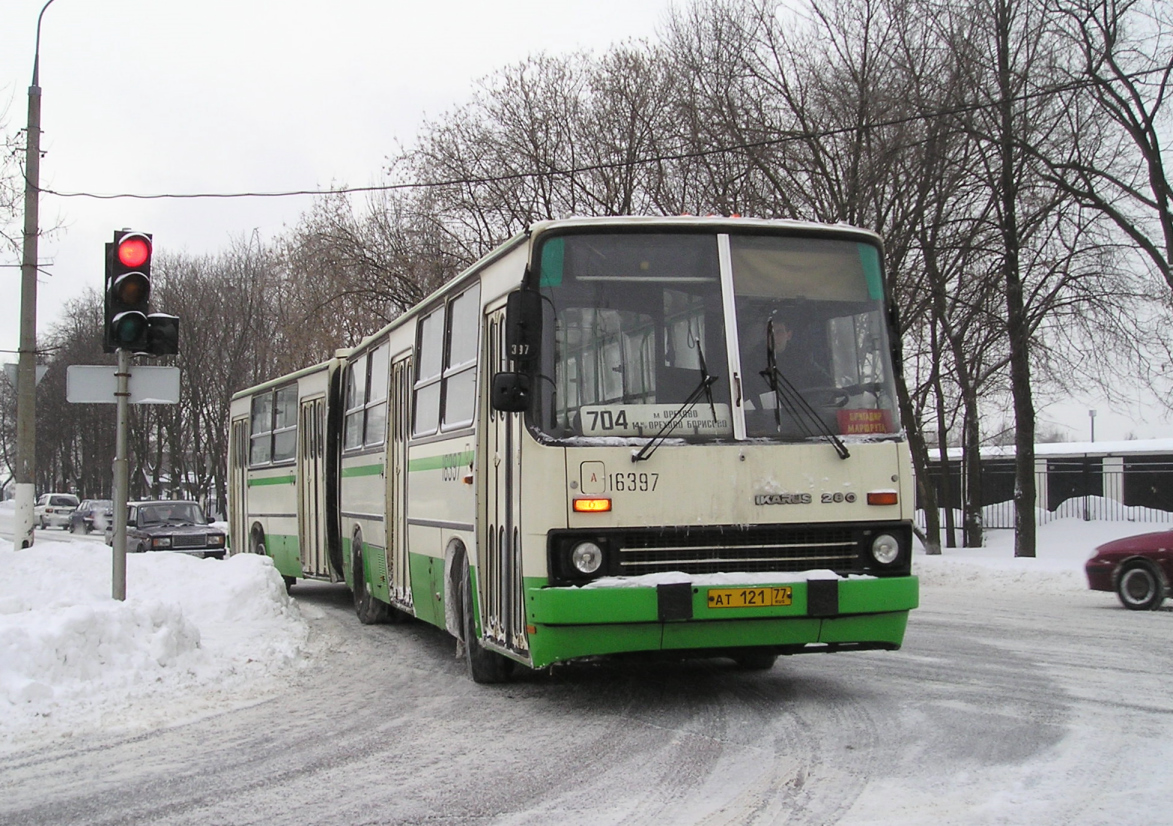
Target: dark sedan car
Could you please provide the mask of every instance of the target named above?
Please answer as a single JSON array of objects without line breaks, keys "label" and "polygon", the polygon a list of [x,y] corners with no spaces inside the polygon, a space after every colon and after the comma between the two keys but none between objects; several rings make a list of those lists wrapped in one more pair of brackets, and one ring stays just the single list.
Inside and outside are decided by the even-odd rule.
[{"label": "dark sedan car", "polygon": [[[209,525],[199,505],[195,502],[174,500],[128,502],[127,531],[127,552],[172,551],[202,557],[224,558],[226,551],[226,533],[219,528]],[[113,525],[106,527],[106,543],[113,544]]]},{"label": "dark sedan car", "polygon": [[1133,536],[1106,543],[1096,548],[1095,553],[1084,567],[1092,590],[1115,591],[1124,607],[1133,610],[1155,610],[1160,607],[1168,593],[1169,583],[1173,581],[1173,529]]},{"label": "dark sedan car", "polygon": [[85,499],[71,515],[71,528],[74,533],[89,533],[95,530],[103,531],[112,518],[113,502],[108,499]]}]

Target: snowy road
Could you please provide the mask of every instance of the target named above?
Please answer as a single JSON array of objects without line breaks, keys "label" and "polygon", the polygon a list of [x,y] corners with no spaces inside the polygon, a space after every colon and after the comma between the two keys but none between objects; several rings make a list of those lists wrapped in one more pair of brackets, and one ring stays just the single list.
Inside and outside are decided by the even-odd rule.
[{"label": "snowy road", "polygon": [[450,637],[424,624],[360,627],[350,609],[346,590],[304,583],[293,591],[311,628],[314,667],[291,672],[286,684],[242,707],[143,734],[83,734],[0,756],[0,822],[7,824],[303,824],[307,823],[548,824],[878,824],[1150,824],[1173,807],[1173,780],[1153,765],[1173,766],[1173,653],[1169,644],[1173,610],[1134,614],[1120,609],[1110,595],[1085,592],[1059,594],[938,587],[926,584],[902,651],[784,658],[768,673],[740,672],[721,659],[680,664],[615,663],[570,666],[497,688],[470,683]]}]

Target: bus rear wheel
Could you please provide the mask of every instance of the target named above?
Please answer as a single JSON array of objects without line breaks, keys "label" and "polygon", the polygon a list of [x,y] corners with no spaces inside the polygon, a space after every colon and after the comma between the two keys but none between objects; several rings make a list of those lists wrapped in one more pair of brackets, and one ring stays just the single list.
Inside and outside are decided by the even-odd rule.
[{"label": "bus rear wheel", "polygon": [[512,671],[512,661],[498,653],[485,648],[480,644],[476,631],[471,574],[469,563],[466,555],[462,555],[460,560],[462,629],[465,655],[468,672],[473,681],[480,684],[496,684],[507,682]]}]

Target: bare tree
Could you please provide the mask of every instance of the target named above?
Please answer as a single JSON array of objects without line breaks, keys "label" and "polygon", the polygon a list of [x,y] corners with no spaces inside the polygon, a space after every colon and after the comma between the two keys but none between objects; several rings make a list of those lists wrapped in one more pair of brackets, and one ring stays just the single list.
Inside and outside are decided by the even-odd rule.
[{"label": "bare tree", "polygon": [[574,125],[583,119],[582,100],[590,61],[583,54],[560,58],[540,54],[483,79],[471,102],[424,126],[415,149],[406,160],[415,181],[429,185],[435,214],[448,227],[464,256],[472,260],[537,221],[578,213],[580,190],[573,177],[581,159]]},{"label": "bare tree", "polygon": [[[1053,0],[1048,6],[1074,56],[1065,68],[1070,84],[1065,94],[1072,132],[1081,138],[1070,143],[1064,152],[1044,156],[1064,191],[1107,216],[1129,240],[1169,288],[1173,290],[1173,191],[1162,141],[1163,130],[1170,122],[1168,103],[1173,77],[1173,8],[1162,0]],[[1076,102],[1087,97],[1095,105],[1092,111]]]},{"label": "bare tree", "polygon": [[282,270],[282,314],[291,330],[301,330],[303,362],[309,363],[329,356],[336,347],[353,345],[420,301],[474,260],[450,250],[451,240],[417,195],[385,194],[368,202],[362,214],[356,214],[347,197],[337,194],[320,199],[310,213],[278,245]]},{"label": "bare tree", "polygon": [[223,512],[223,496],[226,489],[229,405],[233,393],[309,363],[289,362],[289,353],[296,350],[297,331],[308,326],[284,327],[279,305],[281,278],[275,256],[254,238],[238,238],[227,252],[214,257],[161,256],[157,262],[157,309],[180,316],[180,354],[172,359],[182,372],[180,400],[177,406],[140,410],[140,452],[143,456],[144,482],[157,489],[166,479],[186,496],[212,502],[215,510]]},{"label": "bare tree", "polygon": [[103,313],[102,296],[91,290],[67,304],[61,318],[43,339],[42,350],[51,354],[44,379],[37,385],[37,456],[36,483],[40,490],[67,490],[85,497],[109,497],[112,489],[112,467],[115,433],[115,410],[113,405],[89,404],[70,404],[66,402],[66,374],[69,366],[75,364],[112,364],[112,358],[101,352]]},{"label": "bare tree", "polygon": [[[8,134],[5,112],[0,110],[0,247],[7,253],[11,253],[14,261],[18,260],[21,247],[20,225],[16,220],[21,211],[24,181],[20,158],[23,153],[23,146],[18,145],[16,136]],[[0,261],[9,258],[6,254],[0,257]]]}]

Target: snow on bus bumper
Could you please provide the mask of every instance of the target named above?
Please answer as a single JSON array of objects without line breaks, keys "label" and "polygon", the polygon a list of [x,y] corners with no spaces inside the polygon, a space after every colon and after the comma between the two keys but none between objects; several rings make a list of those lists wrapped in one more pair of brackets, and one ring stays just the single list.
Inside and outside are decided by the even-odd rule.
[{"label": "snow on bus bumper", "polygon": [[903,640],[909,611],[917,607],[919,596],[918,579],[913,576],[884,578],[865,576],[839,577],[830,572],[819,571],[779,578],[777,574],[688,576],[681,574],[602,580],[585,587],[528,587],[527,596],[531,651],[535,668],[555,661],[595,655],[641,651],[719,650],[728,648],[775,647],[781,654],[835,650],[839,648],[899,648]]}]

